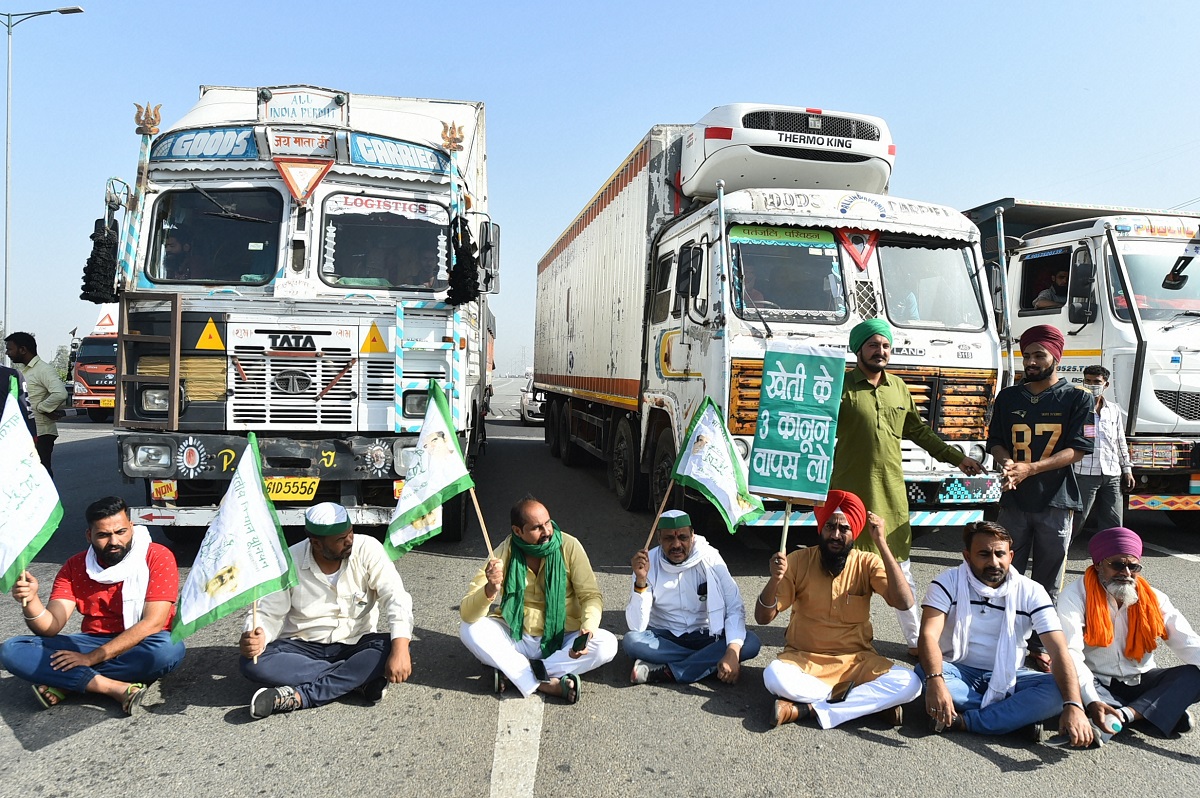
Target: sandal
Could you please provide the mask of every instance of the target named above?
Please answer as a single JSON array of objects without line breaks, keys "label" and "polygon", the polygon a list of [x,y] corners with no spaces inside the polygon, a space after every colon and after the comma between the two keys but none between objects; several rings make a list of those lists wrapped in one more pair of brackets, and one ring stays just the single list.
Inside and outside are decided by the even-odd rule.
[{"label": "sandal", "polygon": [[142,700],[144,699],[146,690],[146,685],[142,683],[132,683],[125,689],[125,697],[122,703],[122,710],[126,716],[130,716],[141,707]]},{"label": "sandal", "polygon": [[46,710],[58,705],[66,699],[66,694],[63,690],[48,685],[38,684],[33,684],[32,688],[39,702]]},{"label": "sandal", "polygon": [[509,682],[503,672],[497,668],[493,668],[493,690],[495,694],[504,694],[509,686]]},{"label": "sandal", "polygon": [[569,704],[576,704],[579,700],[581,688],[581,681],[578,675],[570,673],[560,677],[559,684],[560,696]]}]

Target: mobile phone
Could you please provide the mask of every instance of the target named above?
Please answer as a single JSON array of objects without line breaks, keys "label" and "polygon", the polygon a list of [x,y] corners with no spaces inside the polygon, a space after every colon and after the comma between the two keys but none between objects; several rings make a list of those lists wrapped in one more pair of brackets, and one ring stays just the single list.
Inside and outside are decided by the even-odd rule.
[{"label": "mobile phone", "polygon": [[542,660],[535,659],[530,661],[530,666],[533,674],[539,682],[545,682],[549,681],[547,670],[545,664]]},{"label": "mobile phone", "polygon": [[577,636],[572,645],[572,651],[577,652],[581,652],[585,650],[590,639],[590,634],[584,633]]}]

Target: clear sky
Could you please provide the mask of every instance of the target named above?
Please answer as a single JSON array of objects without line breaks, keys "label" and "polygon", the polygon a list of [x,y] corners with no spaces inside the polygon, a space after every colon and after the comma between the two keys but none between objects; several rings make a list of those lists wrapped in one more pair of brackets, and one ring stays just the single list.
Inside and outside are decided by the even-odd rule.
[{"label": "clear sky", "polygon": [[654,123],[693,123],[714,106],[735,102],[767,102],[874,114],[887,120],[898,149],[891,194],[967,208],[1002,197],[1163,208],[1200,208],[1200,103],[1196,103],[1196,43],[1200,3],[1179,2],[876,2],[872,0],[758,2],[457,2],[281,2],[82,0],[86,14],[30,19],[13,30],[11,327],[33,332],[49,357],[74,328],[91,329],[96,307],[78,299],[83,265],[108,176],[133,181],[138,147],[133,102],[161,104],[164,129],[195,102],[200,84],[248,86],[306,83],[352,92],[483,101],[487,104],[491,212],[503,228],[502,293],[493,305],[498,317],[497,363],[503,373],[532,364],[535,268],[537,260]]}]

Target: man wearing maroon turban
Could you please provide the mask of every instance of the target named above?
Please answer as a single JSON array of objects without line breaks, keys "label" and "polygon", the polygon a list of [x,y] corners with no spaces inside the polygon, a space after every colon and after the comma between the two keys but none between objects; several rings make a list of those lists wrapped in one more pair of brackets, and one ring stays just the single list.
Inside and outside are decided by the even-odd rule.
[{"label": "man wearing maroon turban", "polygon": [[[1052,325],[1038,325],[1025,330],[1020,339],[1024,376],[1020,383],[1000,391],[994,403],[987,444],[1002,473],[1001,509],[997,521],[1012,536],[1012,568],[1023,575],[1032,555],[1032,579],[1042,585],[1054,602],[1061,588],[1072,529],[1073,513],[1082,508],[1080,492],[1071,466],[1093,450],[1092,440],[1085,435],[1085,425],[1092,419],[1093,397],[1059,376],[1056,370],[1063,354],[1064,335]],[[1045,670],[1046,656],[1038,641],[1030,641],[1031,654]]]},{"label": "man wearing maroon turban", "polygon": [[[914,603],[913,594],[898,563],[889,548],[883,518],[868,512],[856,494],[834,489],[814,512],[819,529],[819,545],[784,555],[778,552],[771,557],[770,578],[756,601],[755,622],[767,624],[782,610],[792,608],[784,652],[763,672],[766,689],[777,697],[773,716],[774,726],[814,717],[821,728],[831,728],[847,720],[875,713],[894,726],[902,722],[901,706],[917,697],[921,684],[913,672],[877,654],[872,644],[873,632],[870,617],[871,595],[878,592],[895,609],[906,609]],[[854,542],[866,523],[879,554],[856,548]]]},{"label": "man wearing maroon turban", "polygon": [[[1200,637],[1163,592],[1153,588],[1142,575],[1142,542],[1136,533],[1121,526],[1098,532],[1088,543],[1092,564],[1081,578],[1065,589],[1060,597],[1059,612],[1089,718],[1103,729],[1105,716],[1115,716],[1123,726],[1141,719],[1164,736],[1192,730],[1193,720],[1187,708],[1200,700]],[[1153,655],[1161,639],[1184,664],[1167,668],[1158,668]]]}]

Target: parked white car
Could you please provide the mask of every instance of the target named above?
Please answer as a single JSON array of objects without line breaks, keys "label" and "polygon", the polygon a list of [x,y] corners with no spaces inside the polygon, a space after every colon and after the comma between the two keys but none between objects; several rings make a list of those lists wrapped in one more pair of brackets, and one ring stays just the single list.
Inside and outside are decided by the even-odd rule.
[{"label": "parked white car", "polygon": [[529,425],[544,423],[543,406],[545,397],[542,391],[536,390],[533,385],[533,378],[529,376],[526,386],[521,391],[520,412],[522,423]]}]

